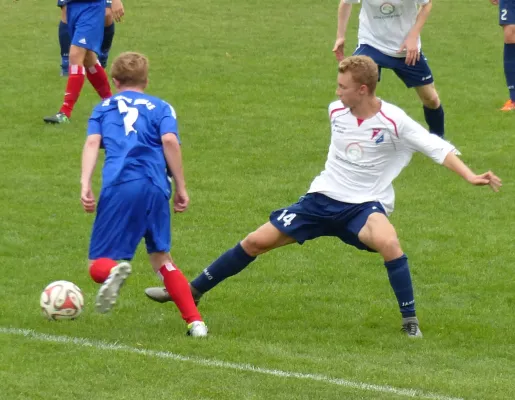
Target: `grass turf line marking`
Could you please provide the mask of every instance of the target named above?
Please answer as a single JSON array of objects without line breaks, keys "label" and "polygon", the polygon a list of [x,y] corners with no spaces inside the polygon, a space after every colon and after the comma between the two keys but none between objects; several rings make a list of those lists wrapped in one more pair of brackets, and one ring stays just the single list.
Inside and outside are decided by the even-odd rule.
[{"label": "grass turf line marking", "polygon": [[186,356],[165,351],[158,351],[131,347],[126,345],[73,337],[52,335],[43,333],[39,333],[33,330],[4,327],[0,327],[0,334],[22,336],[28,339],[46,342],[55,343],[73,344],[82,347],[89,347],[98,350],[126,352],[156,358],[187,362],[210,367],[216,367],[248,372],[252,372],[285,378],[301,379],[315,381],[350,388],[367,391],[383,393],[388,393],[413,398],[435,400],[463,400],[465,399],[445,396],[416,389],[408,389],[398,388],[386,385],[379,385],[353,381],[316,374],[293,372],[258,367],[248,364],[242,364],[202,358]]}]

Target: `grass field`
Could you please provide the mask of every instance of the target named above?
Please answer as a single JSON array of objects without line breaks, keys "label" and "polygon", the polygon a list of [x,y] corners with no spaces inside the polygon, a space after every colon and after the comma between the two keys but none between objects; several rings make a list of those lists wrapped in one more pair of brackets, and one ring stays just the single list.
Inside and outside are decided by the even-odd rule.
[{"label": "grass field", "polygon": [[[397,195],[396,212],[391,215],[411,264],[424,340],[408,340],[399,333],[400,316],[379,256],[361,253],[330,237],[272,252],[204,297],[200,307],[212,334],[208,340],[198,341],[185,337],[185,327],[173,305],[153,304],[144,297],[143,288],[160,283],[149,268],[143,246],[133,262],[134,270],[112,314],[97,315],[91,306],[98,287],[88,276],[85,262],[92,217],[83,213],[79,199],[80,157],[88,114],[99,99],[87,82],[69,126],[45,126],[41,118],[58,110],[65,83],[59,76],[58,10],[51,1],[21,0],[4,4],[0,28],[3,43],[0,142],[0,400],[66,399],[268,399],[515,399],[515,320],[513,172],[515,147],[514,116],[497,111],[507,97],[502,68],[502,35],[497,23],[497,10],[487,2],[437,0],[423,34],[423,48],[429,60],[446,113],[447,138],[459,147],[465,160],[477,173],[492,169],[505,181],[500,194],[471,186],[419,155],[395,183]],[[331,51],[335,35],[337,1],[246,0],[126,2],[126,20],[118,25],[111,57],[125,50],[142,51],[151,59],[150,92],[171,101],[178,113],[191,205],[189,212],[173,218],[173,257],[186,275],[192,279],[216,257],[262,223],[271,210],[290,204],[306,191],[313,177],[322,170],[329,141],[326,105],[335,98],[335,61]],[[77,321],[49,322],[40,317],[39,293],[50,281],[70,279],[85,291],[85,312]],[[378,90],[381,97],[398,105],[422,123],[424,115],[413,91],[406,90],[393,73],[385,72]],[[356,45],[357,7],[348,34],[348,52]]]}]

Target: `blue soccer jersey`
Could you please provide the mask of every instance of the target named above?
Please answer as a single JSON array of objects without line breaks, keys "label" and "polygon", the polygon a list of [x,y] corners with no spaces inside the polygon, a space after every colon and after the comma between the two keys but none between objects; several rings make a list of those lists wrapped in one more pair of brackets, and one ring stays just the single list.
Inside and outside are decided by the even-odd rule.
[{"label": "blue soccer jersey", "polygon": [[176,114],[172,106],[164,101],[152,96],[138,92],[124,91],[104,101],[94,109],[88,123],[88,135],[99,133],[102,137],[101,147],[105,149],[105,160],[102,175],[102,188],[104,188],[139,179],[148,179],[163,192],[169,200],[171,193],[171,186],[167,172],[167,164],[164,156],[161,138],[165,133],[172,133],[178,136]]},{"label": "blue soccer jersey", "polygon": [[67,3],[76,2],[92,2],[105,1],[105,6],[108,8],[110,8],[112,4],[112,0],[57,0],[57,6],[60,7],[66,6]]}]

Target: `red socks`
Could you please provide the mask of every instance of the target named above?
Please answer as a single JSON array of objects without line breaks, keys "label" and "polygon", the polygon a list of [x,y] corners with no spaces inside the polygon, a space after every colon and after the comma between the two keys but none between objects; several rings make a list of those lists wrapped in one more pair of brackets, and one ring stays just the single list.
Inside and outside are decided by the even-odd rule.
[{"label": "red socks", "polygon": [[72,112],[75,104],[77,101],[85,81],[85,74],[92,85],[102,99],[108,98],[112,96],[109,81],[105,71],[97,60],[97,64],[85,70],[84,66],[74,65],[69,65],[69,74],[63,104],[60,111],[65,114],[70,118]]},{"label": "red socks", "polygon": [[101,98],[104,99],[111,97],[112,95],[108,78],[106,73],[104,69],[97,60],[97,64],[91,67],[86,70],[86,75],[88,79]]},{"label": "red socks", "polygon": [[177,306],[183,318],[187,324],[189,324],[194,321],[202,321],[202,318],[194,302],[187,279],[184,276],[180,270],[174,265],[170,263],[167,263],[158,270],[162,278],[165,286],[170,296]]},{"label": "red socks", "polygon": [[73,110],[74,106],[78,99],[85,80],[85,70],[83,66],[73,65],[69,65],[69,72],[63,104],[60,110],[60,112],[64,113],[69,118]]}]

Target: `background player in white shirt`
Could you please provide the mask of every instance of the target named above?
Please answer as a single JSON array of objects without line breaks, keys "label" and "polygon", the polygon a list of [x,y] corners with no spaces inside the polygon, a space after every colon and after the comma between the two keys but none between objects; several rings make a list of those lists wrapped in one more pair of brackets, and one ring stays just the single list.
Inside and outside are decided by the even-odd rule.
[{"label": "background player in white shirt", "polygon": [[[392,69],[408,88],[414,87],[423,105],[425,119],[430,132],[442,137],[444,136],[444,112],[437,92],[434,86],[433,75],[425,57],[421,50],[420,33],[430,13],[432,6],[432,0],[363,0],[359,17],[358,40],[358,45],[353,55],[366,55],[370,57],[382,68]],[[338,9],[338,21],[337,36],[333,50],[339,62],[344,58],[344,49],[345,37],[353,3],[359,3],[361,0],[341,0]]]},{"label": "background player in white shirt", "polygon": [[[382,256],[392,288],[397,298],[402,318],[402,331],[410,337],[422,337],[415,311],[415,303],[408,261],[402,250],[395,230],[387,216],[393,210],[394,198],[392,182],[409,162],[413,153],[419,151],[458,174],[470,183],[479,186],[488,185],[496,192],[501,185],[501,180],[490,171],[480,175],[473,173],[454,153],[454,147],[443,139],[431,134],[397,107],[376,97],[375,92],[378,76],[378,68],[372,59],[366,56],[352,56],[339,63],[337,94],[340,100],[334,102],[328,107],[331,124],[331,141],[324,171],[314,179],[308,192],[294,205],[271,212],[269,221],[250,234],[233,248],[223,254],[190,283],[192,293],[197,302],[203,294],[225,279],[240,272],[259,255],[288,244],[299,243],[322,236],[334,236],[359,249],[377,252]],[[159,302],[169,301],[169,297],[163,288],[147,288],[146,295]]]}]

